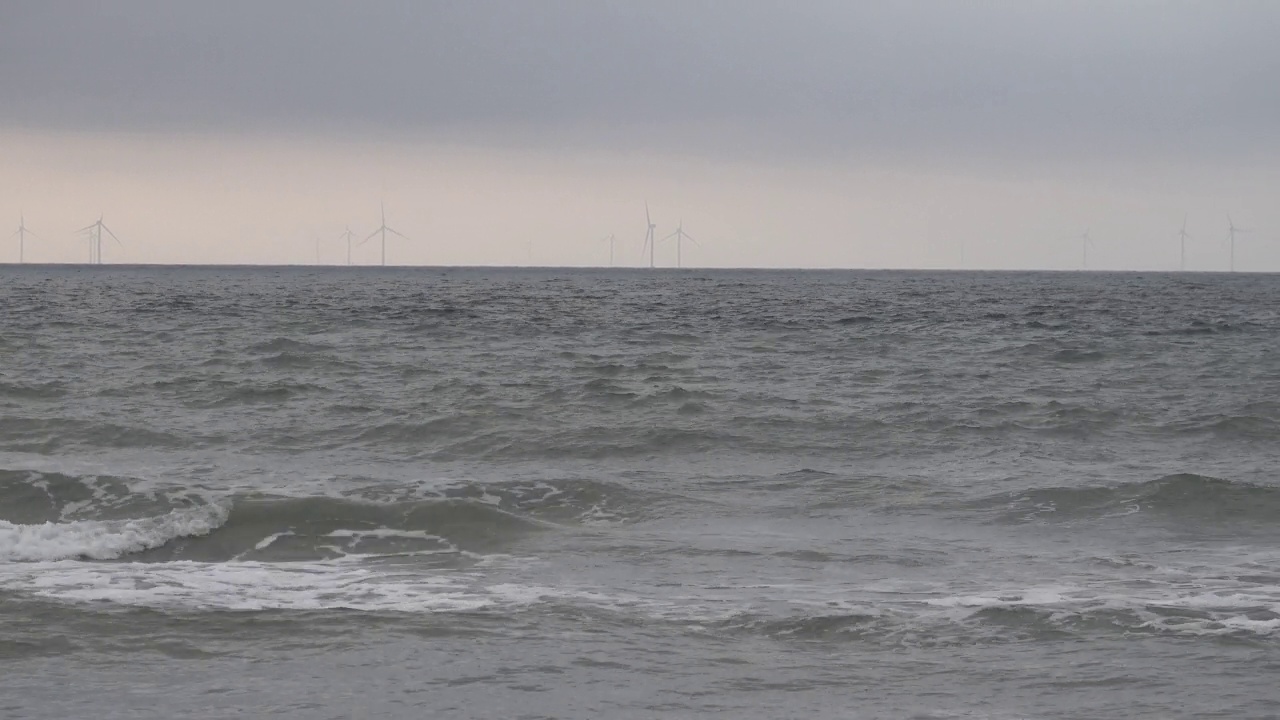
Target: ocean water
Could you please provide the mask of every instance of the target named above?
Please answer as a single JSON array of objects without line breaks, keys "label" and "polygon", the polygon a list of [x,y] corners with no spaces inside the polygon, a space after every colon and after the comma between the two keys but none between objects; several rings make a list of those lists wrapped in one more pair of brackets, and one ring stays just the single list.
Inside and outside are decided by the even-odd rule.
[{"label": "ocean water", "polygon": [[11,267],[0,269],[0,718],[199,718],[1276,718],[1280,702],[1280,277],[1266,275]]}]

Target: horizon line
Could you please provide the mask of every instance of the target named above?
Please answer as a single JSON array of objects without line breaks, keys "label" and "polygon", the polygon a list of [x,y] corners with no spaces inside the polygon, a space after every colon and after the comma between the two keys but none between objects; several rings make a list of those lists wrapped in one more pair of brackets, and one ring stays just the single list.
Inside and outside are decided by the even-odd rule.
[{"label": "horizon line", "polygon": [[1175,268],[1159,269],[1086,269],[1038,268],[1034,267],[1018,268],[906,267],[883,266],[879,267],[856,267],[780,266],[772,267],[750,266],[700,266],[670,267],[587,265],[397,265],[324,263],[163,263],[25,262],[0,261],[0,268],[7,269],[31,268],[148,269],[184,268],[219,269],[319,269],[344,271],[365,270],[387,271],[398,270],[512,270],[617,271],[643,273],[666,271],[680,273],[701,272],[869,272],[920,273],[1044,273],[1067,274],[1126,274],[1149,273],[1176,275],[1220,274],[1225,275],[1280,275],[1280,270],[1240,270],[1218,269],[1184,270]]}]

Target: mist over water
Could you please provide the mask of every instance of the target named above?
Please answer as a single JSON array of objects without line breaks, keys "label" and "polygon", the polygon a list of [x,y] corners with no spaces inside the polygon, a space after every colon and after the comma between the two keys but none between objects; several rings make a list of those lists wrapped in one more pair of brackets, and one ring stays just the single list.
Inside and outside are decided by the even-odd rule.
[{"label": "mist over water", "polygon": [[0,714],[17,717],[705,717],[1273,718],[1280,620],[1280,314],[1274,301],[1280,281],[1272,275],[42,267],[0,269]]}]

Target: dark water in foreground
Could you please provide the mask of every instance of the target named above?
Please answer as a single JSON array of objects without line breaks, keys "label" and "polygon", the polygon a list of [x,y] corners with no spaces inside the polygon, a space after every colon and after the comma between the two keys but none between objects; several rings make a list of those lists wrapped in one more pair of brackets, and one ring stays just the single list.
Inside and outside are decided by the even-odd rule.
[{"label": "dark water in foreground", "polygon": [[1274,276],[441,270],[171,269],[0,268],[0,717],[929,718],[1274,718],[1280,711],[1280,278]]}]

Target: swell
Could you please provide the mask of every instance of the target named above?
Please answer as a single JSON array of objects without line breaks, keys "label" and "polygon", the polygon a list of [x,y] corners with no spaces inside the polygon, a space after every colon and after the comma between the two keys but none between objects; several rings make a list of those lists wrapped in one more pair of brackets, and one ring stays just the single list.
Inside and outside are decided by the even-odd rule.
[{"label": "swell", "polygon": [[1215,525],[1234,522],[1268,523],[1280,521],[1280,488],[1233,481],[1193,474],[1176,474],[1145,482],[1103,486],[1035,488],[1016,493],[990,496],[970,504],[970,508],[996,510],[1000,518],[1008,521],[1093,519],[1136,514]]},{"label": "swell", "polygon": [[682,499],[631,491],[609,483],[587,480],[526,483],[460,484],[422,494],[421,489],[375,487],[347,496],[277,497],[246,494],[211,503],[191,493],[131,492],[127,480],[19,471],[0,471],[0,560],[125,559],[148,562],[257,560],[268,562],[331,559],[351,555],[466,554],[509,549],[531,534],[565,526],[629,522]]},{"label": "swell", "polygon": [[7,450],[50,454],[67,447],[83,446],[113,448],[157,448],[174,449],[187,447],[192,444],[190,440],[171,433],[109,421],[62,418],[38,418],[9,416],[0,418],[0,446]]},{"label": "swell", "polygon": [[378,503],[327,497],[288,499],[237,499],[225,524],[206,536],[185,536],[138,556],[138,560],[160,562],[187,560],[218,562],[236,560],[290,561],[338,558],[349,555],[381,555],[455,553],[463,551],[484,552],[507,548],[528,534],[546,529],[549,525],[484,503],[463,499],[437,499],[406,502]]}]

